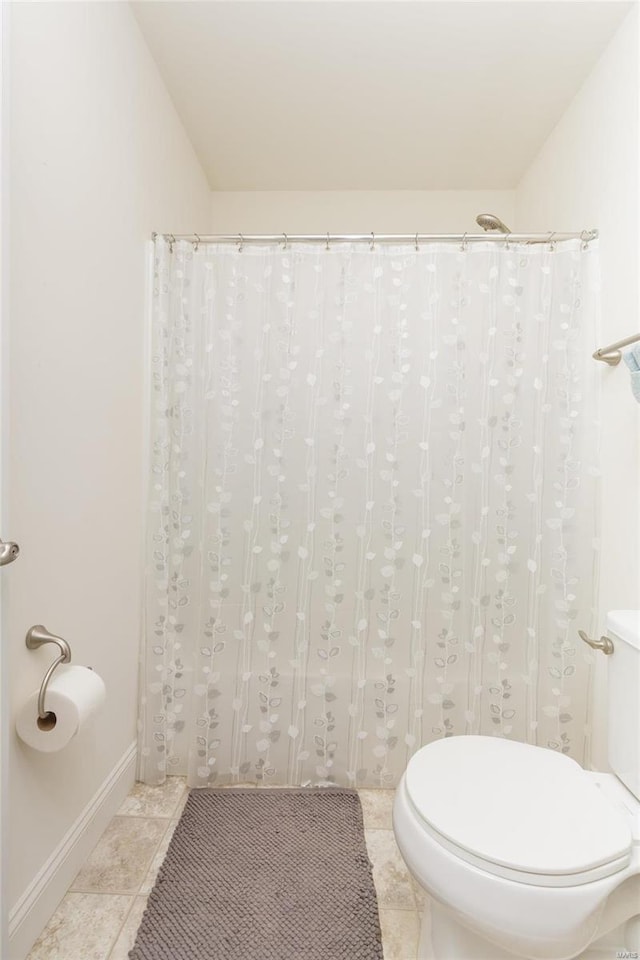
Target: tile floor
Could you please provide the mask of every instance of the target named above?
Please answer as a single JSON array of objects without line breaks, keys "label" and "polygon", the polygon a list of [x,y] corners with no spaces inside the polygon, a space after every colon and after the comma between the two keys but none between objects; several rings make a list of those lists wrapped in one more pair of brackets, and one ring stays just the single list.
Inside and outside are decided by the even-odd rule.
[{"label": "tile floor", "polygon": [[[184,778],[172,777],[161,788],[136,784],[75,879],[66,895],[29,955],[28,960],[127,960],[146,902],[187,796]],[[396,847],[391,822],[393,790],[360,790],[365,833],[377,893],[385,960],[415,960],[418,938],[422,901]]]}]

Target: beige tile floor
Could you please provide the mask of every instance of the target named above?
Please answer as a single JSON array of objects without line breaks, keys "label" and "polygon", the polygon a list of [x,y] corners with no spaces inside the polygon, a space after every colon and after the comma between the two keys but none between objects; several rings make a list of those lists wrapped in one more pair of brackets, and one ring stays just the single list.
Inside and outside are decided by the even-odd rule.
[{"label": "beige tile floor", "polygon": [[[136,784],[75,879],[66,895],[29,955],[28,960],[127,960],[149,894],[187,797],[184,778],[172,777],[161,788]],[[396,847],[391,822],[393,790],[360,790],[360,797],[363,810],[365,833],[378,899],[385,960],[415,960],[422,902]]]}]

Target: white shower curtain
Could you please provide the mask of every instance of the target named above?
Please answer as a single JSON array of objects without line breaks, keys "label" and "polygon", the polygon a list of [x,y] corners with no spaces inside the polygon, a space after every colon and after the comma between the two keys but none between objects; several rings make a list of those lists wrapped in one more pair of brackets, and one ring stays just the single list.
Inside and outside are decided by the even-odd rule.
[{"label": "white shower curtain", "polygon": [[155,242],[152,367],[151,469],[140,719],[140,778],[156,784],[167,774],[186,774],[193,787],[238,782],[393,786],[415,749],[437,737],[476,733],[505,736],[560,750],[584,762],[589,748],[588,688],[592,654],[577,637],[577,629],[595,630],[598,555],[597,432],[593,351],[597,300],[597,244],[507,245],[503,243],[380,245],[199,245]]}]

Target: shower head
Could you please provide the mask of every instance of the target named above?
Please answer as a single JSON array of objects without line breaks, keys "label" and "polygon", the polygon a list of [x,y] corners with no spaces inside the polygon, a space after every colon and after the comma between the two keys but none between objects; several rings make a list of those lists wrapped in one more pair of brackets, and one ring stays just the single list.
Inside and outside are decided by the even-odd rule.
[{"label": "shower head", "polygon": [[490,214],[481,214],[476,217],[476,222],[481,228],[487,232],[497,232],[505,234],[508,234],[512,231],[497,217]]}]

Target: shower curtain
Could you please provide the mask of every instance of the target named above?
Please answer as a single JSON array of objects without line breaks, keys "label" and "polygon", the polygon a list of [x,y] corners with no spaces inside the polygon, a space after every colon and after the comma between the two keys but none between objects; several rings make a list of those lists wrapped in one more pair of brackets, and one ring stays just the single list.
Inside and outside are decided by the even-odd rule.
[{"label": "shower curtain", "polygon": [[589,744],[588,700],[592,654],[576,633],[597,628],[598,508],[596,391],[592,359],[598,296],[597,243],[425,245],[209,245],[155,241],[153,292],[151,440],[145,616],[141,671],[139,776],[157,784],[168,774],[185,774],[193,787],[237,782],[393,787],[416,748],[438,737],[479,733],[514,738],[587,759]]}]

